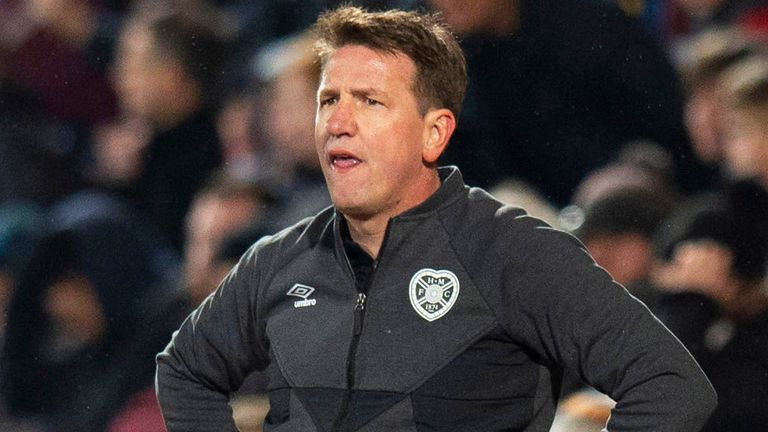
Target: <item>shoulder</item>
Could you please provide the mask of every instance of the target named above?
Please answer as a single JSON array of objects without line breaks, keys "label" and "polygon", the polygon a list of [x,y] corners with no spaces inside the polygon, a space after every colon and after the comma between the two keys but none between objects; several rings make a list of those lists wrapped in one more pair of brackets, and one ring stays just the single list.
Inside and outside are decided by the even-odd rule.
[{"label": "shoulder", "polygon": [[277,261],[304,251],[315,246],[332,228],[334,217],[334,211],[333,207],[329,207],[314,216],[306,218],[271,235],[264,236],[252,245],[244,255],[240,262],[252,262],[257,260],[261,263],[266,260]]},{"label": "shoulder", "polygon": [[470,187],[464,208],[459,211],[461,215],[460,219],[464,225],[474,225],[475,231],[484,232],[507,239],[519,237],[525,238],[532,237],[547,237],[553,234],[557,236],[564,235],[568,237],[572,237],[556,229],[541,219],[529,215],[525,208],[504,203],[483,189]]},{"label": "shoulder", "polygon": [[515,265],[535,261],[557,261],[564,257],[573,259],[590,261],[584,251],[581,242],[572,235],[554,228],[542,220],[530,215],[522,208],[502,203],[487,192],[478,188],[471,188],[463,205],[457,205],[443,216],[443,223],[456,245],[462,245],[461,250],[482,251],[477,257],[481,256],[486,260],[493,260],[497,265],[505,263]]}]

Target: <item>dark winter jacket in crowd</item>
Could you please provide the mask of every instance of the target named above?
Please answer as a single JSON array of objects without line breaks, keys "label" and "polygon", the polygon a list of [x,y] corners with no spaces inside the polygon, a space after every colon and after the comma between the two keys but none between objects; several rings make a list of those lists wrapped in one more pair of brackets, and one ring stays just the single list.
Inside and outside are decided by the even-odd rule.
[{"label": "dark winter jacket in crowd", "polygon": [[[672,151],[686,180],[698,180],[682,121],[682,98],[675,71],[655,39],[644,30],[639,22],[624,15],[617,7],[597,6],[595,2],[567,0],[520,0],[519,28],[515,33],[502,37],[467,35],[461,43],[466,53],[470,84],[456,135],[446,152],[445,161],[460,166],[469,184],[489,187],[508,177],[520,178],[535,187],[558,204],[567,204],[572,190],[586,174],[610,161],[623,144],[630,140],[651,139]],[[685,186],[697,186],[688,181]]]},{"label": "dark winter jacket in crowd", "polygon": [[152,139],[143,158],[142,172],[131,195],[134,201],[148,216],[179,252],[182,247],[186,213],[195,195],[204,184],[213,170],[221,164],[221,150],[213,114],[207,110],[202,110],[171,129],[157,133]]},{"label": "dark winter jacket in crowd", "polygon": [[711,381],[719,396],[720,403],[702,432],[748,432],[763,430],[768,423],[768,376],[768,310],[746,321],[737,321],[727,318],[716,302],[702,295],[693,293],[683,293],[662,297],[654,309],[658,316],[690,350]]},{"label": "dark winter jacket in crowd", "polygon": [[[2,394],[11,414],[21,418],[36,418],[52,430],[59,432],[100,432],[130,394],[151,384],[154,372],[152,352],[141,352],[142,345],[159,346],[146,340],[137,343],[134,338],[141,331],[147,305],[159,293],[155,292],[175,263],[159,245],[157,236],[142,228],[138,222],[104,216],[80,214],[47,234],[33,253],[28,265],[21,273],[18,285],[9,307],[6,337],[0,368],[2,375]],[[65,348],[58,345],[53,331],[54,321],[47,303],[50,286],[63,277],[76,274],[83,276],[92,286],[104,319],[104,329],[100,337],[76,348]],[[169,333],[161,336],[167,340]]]}]

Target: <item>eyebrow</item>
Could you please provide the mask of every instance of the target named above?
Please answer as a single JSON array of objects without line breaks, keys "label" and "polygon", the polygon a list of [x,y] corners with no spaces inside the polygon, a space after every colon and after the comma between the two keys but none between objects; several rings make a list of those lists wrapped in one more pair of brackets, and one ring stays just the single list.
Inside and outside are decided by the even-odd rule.
[{"label": "eyebrow", "polygon": [[335,95],[339,93],[337,90],[329,88],[320,88],[317,93],[318,97],[321,97],[331,95]]},{"label": "eyebrow", "polygon": [[375,88],[371,87],[365,87],[367,88],[352,89],[350,92],[353,96],[358,97],[362,97],[372,95],[380,95],[381,91]]},{"label": "eyebrow", "polygon": [[[355,97],[364,97],[372,95],[381,95],[382,93],[380,90],[373,87],[366,87],[362,88],[356,88],[349,91]],[[335,95],[340,93],[337,89],[333,88],[326,88],[328,87],[319,89],[318,94],[319,97],[330,95]]]}]

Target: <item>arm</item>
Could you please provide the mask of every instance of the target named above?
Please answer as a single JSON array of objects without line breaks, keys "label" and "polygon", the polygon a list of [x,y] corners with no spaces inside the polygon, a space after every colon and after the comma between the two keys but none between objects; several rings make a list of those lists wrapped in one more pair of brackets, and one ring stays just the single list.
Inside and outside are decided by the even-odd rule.
[{"label": "arm", "polygon": [[[617,401],[608,425],[608,431],[666,431],[673,432],[698,431],[714,408],[716,396],[706,377],[684,347],[648,310],[644,305],[632,297],[603,270],[597,266],[573,237],[547,228],[537,227],[516,239],[520,252],[507,270],[507,282],[513,304],[507,307],[517,307],[521,318],[509,323],[509,331],[521,334],[551,367],[568,369],[578,374],[587,382]],[[530,228],[534,219],[522,222]]]},{"label": "arm", "polygon": [[268,363],[265,335],[257,322],[256,304],[259,282],[257,266],[259,242],[247,252],[215,292],[208,298],[187,318],[173,337],[167,348],[157,356],[157,368],[156,383],[158,397],[168,431],[236,431],[228,401],[230,394],[238,389],[246,375],[254,369],[263,369]]}]

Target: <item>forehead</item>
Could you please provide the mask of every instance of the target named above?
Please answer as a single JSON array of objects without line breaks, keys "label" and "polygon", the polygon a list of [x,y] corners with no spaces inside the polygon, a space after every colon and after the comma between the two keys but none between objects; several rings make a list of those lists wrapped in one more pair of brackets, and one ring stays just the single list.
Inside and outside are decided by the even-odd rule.
[{"label": "forehead", "polygon": [[360,45],[345,45],[330,54],[323,67],[321,79],[321,87],[352,86],[379,88],[397,88],[410,89],[416,72],[416,66],[411,58],[400,52],[393,53],[376,50]]},{"label": "forehead", "polygon": [[737,107],[731,110],[730,109],[731,118],[739,121],[741,125],[747,124],[750,125],[755,126],[760,129],[768,131],[768,105],[764,106],[757,106],[751,105],[747,106]]}]

